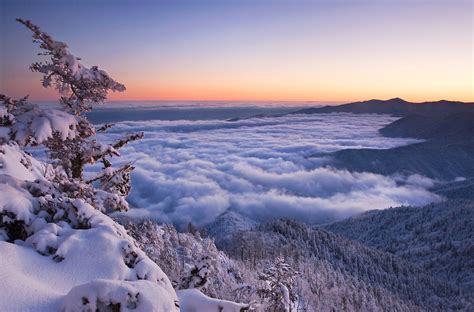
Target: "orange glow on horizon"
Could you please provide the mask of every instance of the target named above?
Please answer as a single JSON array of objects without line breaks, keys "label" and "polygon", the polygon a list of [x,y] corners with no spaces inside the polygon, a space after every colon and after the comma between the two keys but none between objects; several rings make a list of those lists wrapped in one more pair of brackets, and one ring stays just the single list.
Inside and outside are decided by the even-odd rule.
[{"label": "orange glow on horizon", "polygon": [[374,99],[386,99],[399,97],[411,102],[423,102],[443,100],[448,100],[466,102],[474,102],[474,97],[472,92],[464,94],[459,92],[443,92],[441,89],[434,92],[416,92],[400,94],[395,91],[376,92],[348,89],[347,90],[341,89],[337,90],[331,89],[322,90],[315,87],[313,90],[298,90],[282,87],[278,89],[273,89],[269,88],[265,89],[251,86],[228,86],[217,89],[209,87],[183,86],[158,87],[146,86],[129,85],[124,93],[109,93],[108,100],[128,101],[126,100],[139,101],[247,101],[304,102],[306,101],[311,102],[344,103]]},{"label": "orange glow on horizon", "polygon": [[[453,83],[450,88],[430,90],[415,87],[400,93],[395,87],[389,88],[376,87],[371,91],[362,89],[362,85],[339,87],[329,84],[317,87],[318,84],[304,83],[296,83],[286,86],[283,82],[277,83],[234,84],[214,83],[210,82],[207,86],[206,82],[194,83],[189,82],[183,83],[177,82],[154,86],[152,81],[127,81],[123,79],[116,80],[124,82],[127,88],[125,92],[110,92],[107,100],[114,101],[249,101],[300,102],[345,103],[375,99],[387,99],[399,97],[411,102],[423,102],[445,100],[468,102],[474,102],[474,92],[469,92],[467,87],[462,85],[457,89]],[[19,84],[16,80],[8,81],[4,92],[17,99],[30,93],[30,100],[37,101],[55,101],[59,99],[59,93],[52,87],[46,89],[41,86],[38,80],[38,76],[29,72],[30,89],[26,88],[24,83]]]},{"label": "orange glow on horizon", "polygon": [[[7,3],[0,42],[9,42],[1,47],[0,72],[0,92],[16,98],[29,94],[31,100],[57,101],[59,96],[54,88],[44,89],[40,83],[41,75],[28,70],[28,65],[41,59],[36,54],[40,49],[31,43],[31,35],[15,21],[15,17],[31,14],[31,18],[58,40],[66,40],[74,54],[81,58],[86,66],[97,65],[128,88],[124,93],[109,93],[109,100],[132,101],[311,101],[333,103],[343,103],[373,99],[386,99],[399,97],[411,102],[447,100],[474,102],[474,67],[472,27],[472,1],[451,3],[447,1],[355,1],[350,5],[341,5],[336,1],[283,2],[276,4],[259,6],[252,2],[246,2],[207,7],[157,2],[148,8],[126,4],[104,17],[101,8],[77,3],[78,14],[71,16],[60,13],[70,11],[71,4],[47,3],[24,6],[13,1]],[[90,18],[88,27],[72,27],[83,24],[83,18],[95,13],[101,18]],[[57,19],[50,19],[50,12],[56,12]],[[131,12],[135,12],[134,18],[128,18]]]}]

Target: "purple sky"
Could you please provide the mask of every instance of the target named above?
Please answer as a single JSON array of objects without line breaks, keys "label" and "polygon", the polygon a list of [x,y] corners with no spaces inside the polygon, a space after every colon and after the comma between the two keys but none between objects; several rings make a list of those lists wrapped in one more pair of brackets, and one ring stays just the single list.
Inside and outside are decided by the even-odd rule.
[{"label": "purple sky", "polygon": [[14,20],[18,17],[30,19],[58,40],[67,42],[73,52],[88,65],[98,65],[128,87],[126,93],[110,95],[112,99],[236,100],[294,100],[345,101],[379,98],[401,97],[415,101],[446,99],[473,101],[473,8],[470,0],[434,1],[386,1],[382,0],[350,1],[267,1],[263,0],[221,1],[115,1],[1,0],[0,5],[0,91],[17,97],[30,93],[32,100],[57,99],[54,89],[42,89],[38,74],[29,72],[28,67],[37,58],[38,48],[31,43],[31,37],[27,30]]}]

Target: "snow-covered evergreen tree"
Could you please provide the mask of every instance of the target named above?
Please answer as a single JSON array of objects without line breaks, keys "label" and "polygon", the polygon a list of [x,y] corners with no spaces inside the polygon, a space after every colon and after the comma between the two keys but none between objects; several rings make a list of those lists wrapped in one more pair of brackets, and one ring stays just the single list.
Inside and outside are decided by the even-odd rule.
[{"label": "snow-covered evergreen tree", "polygon": [[299,273],[288,264],[282,256],[278,256],[273,263],[268,266],[259,274],[258,278],[262,282],[257,290],[258,295],[267,302],[267,309],[270,311],[279,312],[281,311],[290,312],[294,310],[293,308],[298,298],[295,289],[297,278]]},{"label": "snow-covered evergreen tree", "polygon": [[[28,20],[17,20],[33,32],[34,42],[39,43],[42,50],[40,54],[49,57],[45,62],[36,62],[31,65],[31,70],[43,74],[42,83],[45,88],[54,85],[61,94],[60,100],[63,110],[43,109],[37,105],[28,103],[26,98],[14,100],[5,95],[0,95],[0,126],[4,127],[0,134],[0,141],[14,140],[21,146],[42,144],[47,148],[50,158],[63,168],[52,179],[59,184],[63,191],[86,198],[88,203],[97,208],[104,208],[108,210],[128,210],[128,205],[124,198],[131,191],[130,174],[134,168],[130,162],[118,168],[113,168],[110,158],[119,155],[118,149],[130,142],[143,138],[143,133],[130,134],[112,144],[104,144],[95,139],[96,132],[106,131],[112,125],[104,125],[98,130],[87,120],[85,113],[90,111],[93,105],[103,103],[109,91],[125,91],[125,86],[115,81],[104,71],[95,66],[88,68],[81,63],[79,58],[70,53],[67,44],[57,41]],[[83,178],[84,165],[98,162],[103,164],[103,170],[97,176],[87,180]]]},{"label": "snow-covered evergreen tree", "polygon": [[211,258],[205,255],[200,258],[195,260],[193,264],[187,268],[185,276],[181,280],[179,285],[179,289],[186,289],[195,288],[199,289],[203,287],[207,284],[208,280],[208,275],[212,265]]},{"label": "snow-covered evergreen tree", "polygon": [[[5,95],[0,95],[0,255],[0,273],[4,286],[0,292],[0,310],[81,311],[132,309],[139,311],[179,310],[178,299],[169,279],[136,245],[134,241],[123,228],[102,212],[109,210],[123,210],[128,207],[124,198],[129,190],[130,165],[113,170],[107,157],[118,154],[117,149],[129,141],[142,135],[129,136],[113,145],[101,144],[94,139],[95,130],[83,114],[90,108],[89,104],[104,100],[108,90],[123,90],[123,86],[115,82],[104,72],[95,67],[88,69],[82,65],[68,52],[66,44],[55,41],[31,22],[18,20],[33,31],[35,39],[51,58],[49,62],[32,64],[32,69],[44,73],[43,85],[48,86],[52,79],[63,95],[61,101],[64,110],[46,109],[28,102],[26,97],[16,101]],[[87,181],[82,178],[83,164],[101,160],[104,164],[104,172],[97,178]],[[21,148],[28,146],[44,145],[51,157],[52,163],[44,163],[37,160]]]}]

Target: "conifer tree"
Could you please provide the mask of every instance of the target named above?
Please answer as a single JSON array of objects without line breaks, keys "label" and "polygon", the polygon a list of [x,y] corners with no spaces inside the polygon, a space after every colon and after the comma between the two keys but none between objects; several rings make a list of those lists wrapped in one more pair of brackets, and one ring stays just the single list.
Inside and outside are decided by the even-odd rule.
[{"label": "conifer tree", "polygon": [[[95,207],[108,210],[128,210],[128,205],[125,198],[131,190],[130,175],[134,168],[131,162],[117,168],[113,168],[110,157],[120,156],[118,150],[129,142],[143,138],[143,133],[130,134],[111,144],[105,144],[98,141],[95,134],[108,130],[112,125],[106,124],[98,129],[86,118],[86,113],[91,111],[94,105],[103,103],[106,99],[108,91],[119,92],[125,91],[125,86],[111,78],[107,73],[96,66],[88,68],[80,62],[81,59],[71,54],[66,43],[57,41],[28,20],[16,20],[33,32],[33,42],[38,43],[42,51],[39,55],[46,56],[47,60],[32,63],[30,70],[43,74],[42,83],[45,88],[54,86],[60,94],[59,102],[63,110],[51,109],[44,109],[27,101],[27,97],[16,101],[5,95],[0,95],[0,125],[10,130],[6,135],[0,135],[0,140],[4,141],[15,140],[20,146],[37,145],[43,144],[47,149],[48,155],[55,164],[57,169],[51,179],[60,185],[62,190],[71,196],[82,197]],[[98,175],[89,179],[84,180],[84,166],[98,162],[102,162],[102,170]]]}]

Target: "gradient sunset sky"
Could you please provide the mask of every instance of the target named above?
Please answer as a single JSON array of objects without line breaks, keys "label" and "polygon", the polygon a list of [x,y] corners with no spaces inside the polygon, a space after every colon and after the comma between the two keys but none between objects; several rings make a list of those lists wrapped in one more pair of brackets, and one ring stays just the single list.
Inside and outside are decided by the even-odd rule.
[{"label": "gradient sunset sky", "polygon": [[33,100],[52,100],[58,97],[55,90],[42,88],[39,74],[30,72],[28,66],[38,58],[39,47],[31,42],[31,33],[14,19],[18,17],[31,20],[58,40],[67,42],[72,52],[83,59],[85,65],[97,65],[126,86],[128,91],[120,94],[111,94],[110,99],[119,100],[304,100],[344,102],[358,100],[399,97],[416,102],[442,99],[474,101],[473,2],[469,0],[358,0],[269,1],[265,0],[215,1],[137,1],[107,0],[94,1],[50,0],[0,0],[0,92],[17,98],[29,93]]}]

